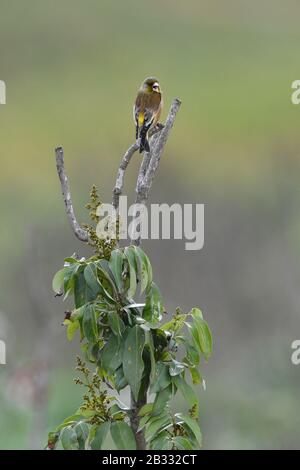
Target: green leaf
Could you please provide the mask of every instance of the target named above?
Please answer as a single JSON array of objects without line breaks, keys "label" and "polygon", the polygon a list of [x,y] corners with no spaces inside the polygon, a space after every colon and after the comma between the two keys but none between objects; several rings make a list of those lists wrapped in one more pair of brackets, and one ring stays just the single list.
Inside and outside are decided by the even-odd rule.
[{"label": "green leaf", "polygon": [[146,303],[142,311],[142,317],[144,321],[144,329],[151,329],[151,324],[155,328],[159,327],[159,323],[155,314],[154,304],[153,303],[153,299],[149,295],[146,299]]},{"label": "green leaf", "polygon": [[78,308],[91,301],[96,299],[97,295],[91,289],[87,283],[85,279],[84,274],[83,272],[78,272],[74,277],[74,293],[75,307]]},{"label": "green leaf", "polygon": [[162,447],[162,450],[172,450],[173,446],[173,443],[171,439],[167,440],[166,440]]},{"label": "green leaf", "polygon": [[177,417],[185,423],[192,432],[196,439],[199,445],[201,445],[202,439],[201,431],[197,421],[189,416],[190,415],[186,415],[179,413],[175,415]]},{"label": "green leaf", "polygon": [[121,421],[112,423],[110,429],[111,435],[114,442],[118,450],[136,450],[136,443],[134,435],[132,430],[127,423]]},{"label": "green leaf", "polygon": [[193,365],[199,365],[200,361],[200,357],[199,353],[190,343],[186,342],[185,341],[185,345],[187,353],[187,358],[189,362]]},{"label": "green leaf", "polygon": [[94,262],[94,263],[97,267],[98,268],[100,277],[103,278],[103,282],[105,280],[108,286],[109,285],[115,292],[117,289],[113,272],[111,270],[109,263],[106,259],[101,259]]},{"label": "green leaf", "polygon": [[169,322],[168,322],[161,326],[161,329],[168,331],[172,333],[176,333],[180,331],[182,328],[184,326],[187,315],[183,314],[182,314],[174,316]]},{"label": "green leaf", "polygon": [[135,246],[134,248],[136,256],[139,262],[141,282],[140,289],[141,295],[146,289],[147,291],[150,289],[152,282],[152,268],[150,262],[148,258],[141,248]]},{"label": "green leaf", "polygon": [[109,414],[114,420],[118,420],[118,419],[122,420],[124,417],[124,412],[120,407],[119,405],[115,403],[109,409]]},{"label": "green leaf", "polygon": [[178,450],[193,450],[193,447],[187,438],[180,436],[176,436],[172,438],[173,443]]},{"label": "green leaf", "polygon": [[114,379],[115,387],[118,392],[118,393],[128,385],[127,379],[125,378],[123,370],[123,367],[120,367],[116,370]]},{"label": "green leaf", "polygon": [[114,276],[117,288],[119,292],[122,292],[123,288],[123,280],[122,276],[123,266],[123,253],[118,249],[111,251],[111,256],[109,262],[109,266]]},{"label": "green leaf", "polygon": [[80,324],[78,320],[73,320],[75,321],[70,321],[67,326],[67,339],[71,342],[77,330],[78,329],[80,328]]},{"label": "green leaf", "polygon": [[156,322],[161,320],[162,313],[163,309],[163,300],[160,292],[156,284],[152,282],[151,286],[147,293],[146,304],[143,310],[142,316],[149,322]]},{"label": "green leaf", "polygon": [[78,263],[74,263],[69,266],[65,267],[64,282],[64,289],[65,297],[63,298],[66,298],[70,292],[73,292],[75,285],[75,278],[76,274],[84,267],[82,265]]},{"label": "green leaf", "polygon": [[198,384],[202,383],[203,380],[201,375],[197,369],[196,367],[190,367],[189,370],[192,378],[193,384]]},{"label": "green leaf", "polygon": [[81,321],[82,319],[83,314],[85,307],[86,306],[82,306],[77,309],[73,310],[71,314],[71,321],[77,321],[75,320]]},{"label": "green leaf", "polygon": [[189,315],[191,315],[193,318],[203,320],[203,316],[202,312],[199,308],[195,307],[189,312],[188,316]]},{"label": "green leaf", "polygon": [[144,405],[143,405],[139,412],[139,416],[143,416],[147,414],[152,412],[153,407],[153,403],[148,403]]},{"label": "green leaf", "polygon": [[125,325],[123,321],[117,312],[112,312],[108,314],[108,322],[111,329],[114,334],[121,337],[125,329]]},{"label": "green leaf", "polygon": [[130,328],[129,333],[126,339],[125,343],[123,361],[123,365],[124,375],[127,380],[129,384],[135,400],[138,400],[138,396],[140,388],[144,367],[142,356],[143,351],[145,343],[145,335],[143,330],[137,325],[133,326],[135,327]]},{"label": "green leaf", "polygon": [[138,432],[142,430],[146,425],[149,420],[150,420],[151,416],[149,416],[148,414],[140,418]]},{"label": "green leaf", "polygon": [[146,440],[149,441],[161,430],[172,424],[172,419],[170,415],[165,415],[158,418],[152,419],[151,419],[149,423],[147,424],[145,434]]},{"label": "green leaf", "polygon": [[49,432],[48,434],[47,445],[47,449],[55,450],[59,439],[59,433],[55,432]]},{"label": "green leaf", "polygon": [[154,309],[155,309],[155,317],[160,317],[161,314],[163,310],[163,299],[160,290],[157,285],[153,282],[151,282],[150,292],[152,297]]},{"label": "green leaf", "polygon": [[129,284],[129,288],[127,292],[127,294],[130,299],[133,298],[136,292],[137,284],[137,265],[136,261],[135,254],[132,247],[126,247],[125,250],[125,255],[128,262],[129,270],[129,277],[130,279]]},{"label": "green leaf", "polygon": [[168,338],[165,332],[162,330],[158,328],[153,331],[153,337],[155,349],[155,351],[159,351],[162,352],[168,345]]},{"label": "green leaf", "polygon": [[64,263],[67,264],[71,264],[78,263],[78,259],[75,257],[73,257],[77,255],[75,253],[70,257],[68,257],[64,259]]},{"label": "green leaf", "polygon": [[100,289],[99,282],[97,276],[97,267],[92,263],[90,263],[85,267],[84,272],[84,277],[87,284],[94,295],[95,296],[99,295]]},{"label": "green leaf", "polygon": [[87,419],[93,417],[95,414],[95,410],[88,408],[87,408],[80,406],[76,412],[77,414],[81,414],[83,417],[83,418]]},{"label": "green leaf", "polygon": [[164,411],[166,407],[172,396],[172,385],[169,385],[168,387],[156,394],[156,396],[153,407],[152,413],[153,415],[157,415]]},{"label": "green leaf", "polygon": [[199,331],[200,342],[202,349],[202,351],[206,358],[207,359],[211,356],[212,352],[212,346],[213,344],[212,339],[212,335],[209,327],[206,321],[204,319],[201,323],[201,328],[200,326],[201,334]]},{"label": "green leaf", "polygon": [[60,270],[54,275],[52,283],[52,288],[55,293],[60,294],[61,292],[61,288],[64,282],[64,278],[66,270],[66,268],[63,268]]},{"label": "green leaf", "polygon": [[73,427],[69,426],[68,426],[64,428],[63,429],[60,436],[61,442],[62,445],[65,450],[75,450],[79,449],[79,443],[77,439],[77,435]]},{"label": "green leaf", "polygon": [[123,359],[123,349],[120,344],[118,339],[115,335],[111,335],[103,349],[100,351],[99,355],[101,366],[107,373],[111,374],[121,366]]},{"label": "green leaf", "polygon": [[204,355],[207,360],[212,352],[212,336],[209,328],[205,320],[202,319],[200,310],[196,309],[191,310],[196,311],[197,315],[193,314],[193,322],[191,325],[191,332],[194,342],[197,347]]},{"label": "green leaf", "polygon": [[[122,308],[125,310],[128,309],[138,309],[144,307],[145,307],[145,303],[131,303],[133,304],[129,304]],[[139,320],[140,323],[145,323],[145,320],[141,317],[136,317],[136,320]]]},{"label": "green leaf", "polygon": [[162,450],[168,441],[170,441],[170,435],[168,432],[164,431],[162,431],[162,432],[158,434],[155,438],[156,439],[152,439],[150,446],[151,450]]},{"label": "green leaf", "polygon": [[89,435],[89,425],[86,423],[81,421],[74,427],[75,433],[76,431],[77,439],[79,444],[79,448],[80,450],[84,450],[86,441]]},{"label": "green leaf", "polygon": [[112,294],[116,293],[116,286],[110,269],[107,260],[101,259],[92,263],[97,269],[96,275],[98,280],[99,288],[100,289],[99,294],[103,296],[109,303],[115,303],[115,300]]},{"label": "green leaf", "polygon": [[84,419],[83,415],[79,414],[75,414],[68,417],[56,428],[56,432],[62,430],[63,428],[82,420],[83,419]]},{"label": "green leaf", "polygon": [[89,440],[91,449],[94,450],[101,450],[102,448],[103,443],[105,440],[109,432],[110,428],[110,424],[109,422],[105,422],[98,425],[94,425],[90,431]]},{"label": "green leaf", "polygon": [[169,367],[169,370],[170,376],[174,376],[178,375],[182,373],[185,367],[184,364],[183,364],[179,362],[174,359],[173,358],[172,363]]},{"label": "green leaf", "polygon": [[96,343],[98,334],[97,329],[96,316],[94,306],[90,305],[87,305],[84,309],[82,321],[82,326],[83,332],[88,341],[92,343]]},{"label": "green leaf", "polygon": [[153,383],[155,379],[155,373],[156,365],[154,353],[154,345],[153,341],[152,332],[150,331],[145,331],[145,347],[146,345],[149,352],[151,365],[150,378],[150,383]]},{"label": "green leaf", "polygon": [[172,379],[173,382],[180,391],[184,397],[188,404],[190,408],[197,406],[198,408],[198,399],[196,394],[192,387],[188,384],[185,381],[181,376],[174,376]]},{"label": "green leaf", "polygon": [[171,382],[170,374],[169,373],[168,366],[161,362],[157,362],[156,365],[155,372],[155,376],[153,382],[151,386],[151,393],[157,393],[169,386]]}]

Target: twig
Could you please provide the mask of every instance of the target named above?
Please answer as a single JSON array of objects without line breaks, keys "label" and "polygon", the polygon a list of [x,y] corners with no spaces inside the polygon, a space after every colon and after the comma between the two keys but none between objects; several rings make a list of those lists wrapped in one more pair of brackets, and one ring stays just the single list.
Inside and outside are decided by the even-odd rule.
[{"label": "twig", "polygon": [[62,193],[65,205],[66,213],[71,226],[76,237],[83,242],[87,242],[89,238],[88,232],[81,227],[78,222],[75,215],[71,196],[70,187],[68,182],[68,178],[64,166],[64,156],[62,147],[55,148],[56,160],[56,164],[57,170],[61,185]]},{"label": "twig", "polygon": [[156,144],[157,140],[159,136],[159,133],[155,133],[150,140],[150,147],[151,151],[148,153],[144,153],[144,155],[137,179],[136,188],[137,192],[138,188],[142,183],[146,173],[148,167],[151,160],[153,150]]},{"label": "twig", "polygon": [[[118,169],[116,181],[113,191],[113,206],[117,213],[119,207],[119,200],[123,190],[125,173],[128,166],[134,153],[139,149],[140,143],[139,138],[135,143],[131,145],[125,153],[121,161],[120,165]],[[150,130],[149,135],[153,139],[155,135],[158,135],[164,127],[164,124],[158,123],[155,128]],[[149,157],[150,154],[145,153],[144,159]]]},{"label": "twig", "polygon": [[118,171],[115,185],[113,191],[113,206],[116,211],[118,212],[120,195],[122,194],[122,191],[124,183],[124,178],[126,170],[131,159],[134,154],[139,148],[139,141],[136,141],[135,143],[131,145],[124,155],[120,164]]},{"label": "twig", "polygon": [[172,104],[164,127],[158,136],[155,142],[151,151],[151,158],[150,160],[144,176],[138,179],[138,183],[136,190],[137,195],[136,200],[137,203],[146,204],[156,171],[158,167],[162,154],[163,150],[168,138],[170,132],[172,128],[178,111],[180,107],[181,103],[179,99],[175,99]]},{"label": "twig", "polygon": [[146,444],[145,435],[143,430],[139,431],[138,431],[140,423],[140,419],[139,412],[142,407],[147,403],[147,393],[146,393],[137,401],[136,402],[131,392],[131,410],[130,423],[135,436],[137,446],[137,450],[146,450]]},{"label": "twig", "polygon": [[[162,154],[163,150],[168,138],[170,132],[173,126],[176,116],[181,104],[180,99],[175,99],[172,104],[164,127],[158,135],[153,137],[153,140],[150,154],[145,156],[140,168],[136,188],[136,203],[139,204],[146,205],[148,200],[150,191]],[[133,243],[138,246],[141,244],[141,237],[139,236]]]}]

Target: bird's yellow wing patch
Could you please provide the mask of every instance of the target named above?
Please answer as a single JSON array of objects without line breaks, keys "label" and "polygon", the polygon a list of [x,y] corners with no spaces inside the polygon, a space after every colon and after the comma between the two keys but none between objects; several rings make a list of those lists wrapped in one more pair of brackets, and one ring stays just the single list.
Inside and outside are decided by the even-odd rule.
[{"label": "bird's yellow wing patch", "polygon": [[144,112],[140,112],[138,115],[138,125],[141,126],[144,122]]}]

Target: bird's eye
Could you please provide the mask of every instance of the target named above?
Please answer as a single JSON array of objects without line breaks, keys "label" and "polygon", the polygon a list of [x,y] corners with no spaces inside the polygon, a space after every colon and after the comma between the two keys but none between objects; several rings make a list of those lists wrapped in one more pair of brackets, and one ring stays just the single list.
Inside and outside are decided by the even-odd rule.
[{"label": "bird's eye", "polygon": [[154,83],[152,87],[153,90],[155,91],[159,91],[159,84],[158,83]]}]

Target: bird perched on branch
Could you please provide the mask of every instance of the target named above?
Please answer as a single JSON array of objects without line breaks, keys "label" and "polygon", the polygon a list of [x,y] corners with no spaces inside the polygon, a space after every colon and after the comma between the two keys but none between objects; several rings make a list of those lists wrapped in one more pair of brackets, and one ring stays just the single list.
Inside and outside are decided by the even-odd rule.
[{"label": "bird perched on branch", "polygon": [[136,139],[140,138],[140,147],[139,152],[141,153],[144,151],[149,152],[150,148],[148,140],[148,133],[149,129],[157,124],[160,116],[163,104],[162,95],[159,83],[157,79],[153,77],[150,77],[145,79],[138,91],[134,107],[134,119],[136,127]]}]

